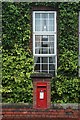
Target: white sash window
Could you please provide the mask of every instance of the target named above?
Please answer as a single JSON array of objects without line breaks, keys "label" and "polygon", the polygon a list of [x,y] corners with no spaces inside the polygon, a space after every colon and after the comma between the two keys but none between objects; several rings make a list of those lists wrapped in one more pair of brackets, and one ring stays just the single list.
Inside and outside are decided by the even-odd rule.
[{"label": "white sash window", "polygon": [[34,71],[37,72],[41,72],[52,73],[54,75],[56,74],[57,66],[57,42],[56,33],[57,35],[56,28],[56,12],[54,11],[33,11],[33,47],[34,63]]}]

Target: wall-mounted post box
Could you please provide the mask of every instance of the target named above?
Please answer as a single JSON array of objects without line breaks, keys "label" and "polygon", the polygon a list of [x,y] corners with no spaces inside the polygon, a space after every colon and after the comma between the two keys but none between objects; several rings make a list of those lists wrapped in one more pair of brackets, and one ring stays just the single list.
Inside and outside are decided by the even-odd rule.
[{"label": "wall-mounted post box", "polygon": [[33,81],[33,108],[40,109],[46,109],[51,107],[51,90],[50,81],[52,77],[52,75],[51,74],[47,74],[46,72],[46,74],[40,73],[35,73],[31,75],[31,77]]},{"label": "wall-mounted post box", "polygon": [[39,108],[47,108],[47,83],[41,82],[42,83],[38,82],[37,84],[36,93],[37,98],[35,99],[37,100],[36,103],[36,107]]}]

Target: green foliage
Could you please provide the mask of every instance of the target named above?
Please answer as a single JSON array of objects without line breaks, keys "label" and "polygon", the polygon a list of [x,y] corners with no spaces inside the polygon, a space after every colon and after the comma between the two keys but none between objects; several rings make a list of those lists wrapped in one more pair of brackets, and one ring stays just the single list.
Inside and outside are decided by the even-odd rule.
[{"label": "green foliage", "polygon": [[52,102],[68,103],[72,103],[79,102],[79,86],[78,69],[78,4],[76,3],[70,3],[64,4],[66,3],[60,3],[59,6],[58,28],[59,33],[58,34],[58,66],[58,73],[57,77],[52,80]]},{"label": "green foliage", "polygon": [[[73,103],[77,102],[75,103],[79,102],[79,79],[77,77],[73,78],[70,77],[70,78],[66,76],[60,75],[59,75],[53,80],[52,81],[52,94],[51,92],[52,96],[51,100],[52,98],[52,104],[53,102],[58,103]],[[54,100],[55,98],[55,102]]]},{"label": "green foliage", "polygon": [[74,53],[71,49],[70,51],[66,49],[64,49],[63,54],[60,54],[60,58],[59,62],[60,66],[58,68],[58,73],[62,75],[64,75],[70,77],[72,76],[73,77],[77,76],[77,71],[78,71],[77,67],[78,59],[76,53]]},{"label": "green foliage", "polygon": [[[27,48],[27,51],[22,48],[18,48],[20,47],[17,45],[15,45],[15,49],[11,50],[11,52],[9,55],[9,51],[6,50],[6,54],[3,50],[3,83],[2,81],[3,87],[3,100],[5,100],[5,102],[19,102],[23,101],[26,102],[31,101],[32,91],[31,92],[32,88],[32,85],[30,77],[30,74],[33,68],[32,66],[33,64],[33,60],[30,55],[31,54],[29,50]],[[4,98],[7,97],[7,99]]]},{"label": "green foliage", "polygon": [[3,9],[3,20],[2,18],[3,26],[3,76],[3,82],[2,80],[3,89],[2,87],[3,102],[32,102],[32,84],[31,80],[30,75],[33,69],[33,58],[32,53],[29,48],[29,44],[31,32],[31,10],[33,6],[46,6],[51,7],[57,9],[58,13],[57,14],[58,38],[58,66],[57,76],[52,80],[52,90],[51,95],[52,103],[57,102],[65,103],[70,102],[78,102],[79,94],[79,89],[78,66],[78,9],[79,3],[70,3],[72,2],[67,3],[61,2],[62,3],[53,2],[47,3],[49,2],[40,2],[42,3],[36,2],[31,3],[25,2],[14,2],[12,3],[8,2],[4,2],[2,7]]},{"label": "green foliage", "polygon": [[25,11],[24,6],[24,4],[14,3],[4,3],[3,6],[3,79],[2,83],[3,87],[2,91],[3,93],[3,102],[31,102],[32,100],[32,85],[30,77],[30,73],[32,72],[33,68],[33,61],[32,54],[29,48],[29,42],[31,30],[30,32],[30,26],[29,22],[30,18],[29,11]]}]

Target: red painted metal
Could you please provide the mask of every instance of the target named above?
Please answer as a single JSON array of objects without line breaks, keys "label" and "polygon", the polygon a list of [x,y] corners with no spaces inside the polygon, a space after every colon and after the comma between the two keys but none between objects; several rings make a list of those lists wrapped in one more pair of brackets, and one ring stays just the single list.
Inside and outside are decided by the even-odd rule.
[{"label": "red painted metal", "polygon": [[47,83],[37,83],[37,88],[36,92],[37,96],[36,95],[37,100],[36,104],[37,102],[36,107],[36,108],[40,108],[44,109],[47,108]]}]

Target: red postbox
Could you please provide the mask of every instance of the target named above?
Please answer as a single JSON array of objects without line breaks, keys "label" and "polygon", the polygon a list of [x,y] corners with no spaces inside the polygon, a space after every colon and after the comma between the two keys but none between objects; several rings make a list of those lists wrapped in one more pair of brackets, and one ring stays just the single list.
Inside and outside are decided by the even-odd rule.
[{"label": "red postbox", "polygon": [[44,82],[40,83],[37,83],[36,96],[37,96],[36,107],[39,108],[47,108],[47,83],[42,83]]},{"label": "red postbox", "polygon": [[31,77],[33,81],[33,108],[40,109],[46,109],[51,107],[51,90],[50,81],[52,77],[52,75],[48,74],[44,73],[46,74],[40,73],[34,73],[36,74],[32,74]]}]

